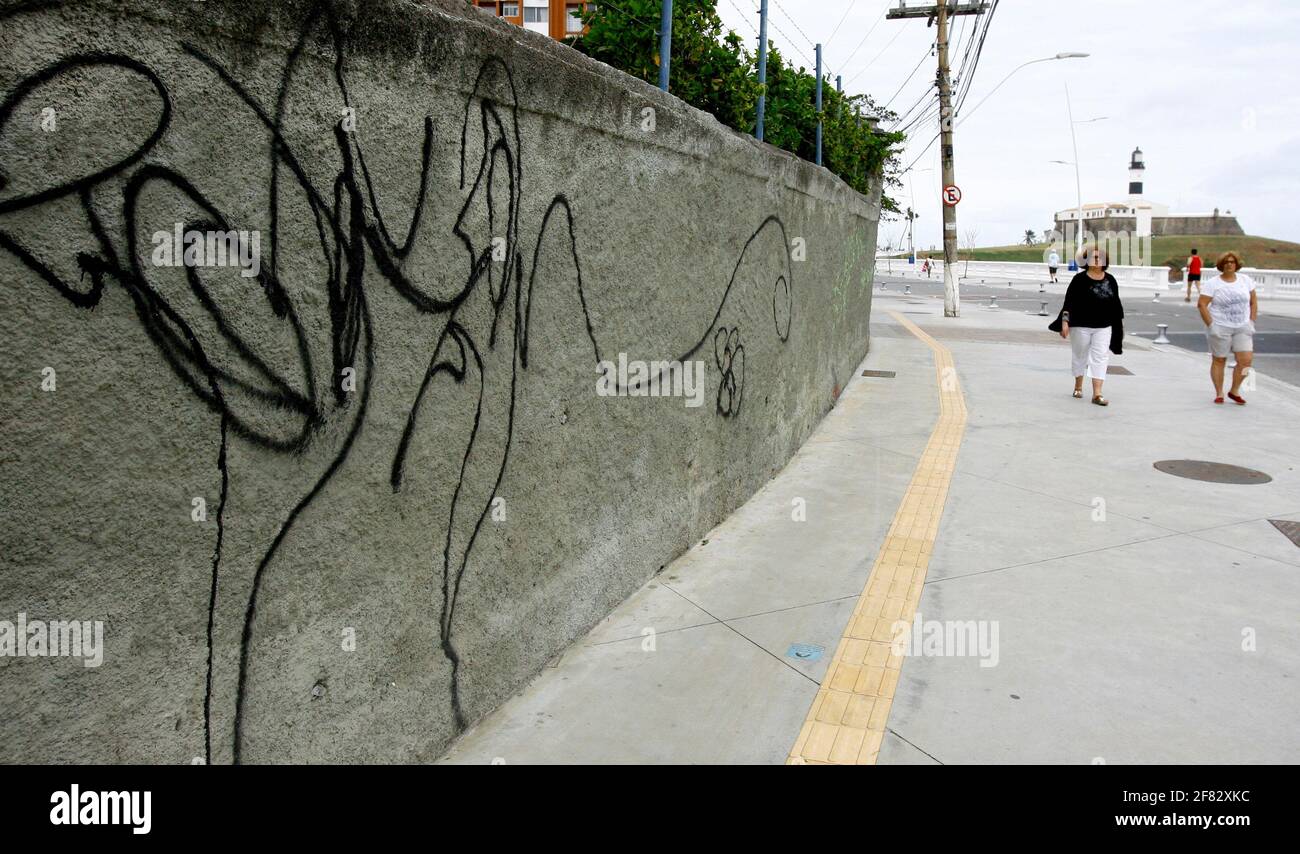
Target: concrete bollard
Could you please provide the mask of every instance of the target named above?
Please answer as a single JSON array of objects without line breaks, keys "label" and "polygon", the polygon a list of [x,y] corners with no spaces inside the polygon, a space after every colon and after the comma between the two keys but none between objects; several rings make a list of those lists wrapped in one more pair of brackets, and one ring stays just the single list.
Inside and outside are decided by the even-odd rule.
[{"label": "concrete bollard", "polygon": [[997,300],[996,295],[990,297],[990,302],[988,307],[994,309],[998,308],[996,300]]},{"label": "concrete bollard", "polygon": [[1160,292],[1155,290],[1153,301],[1155,303],[1159,303],[1160,299]]},{"label": "concrete bollard", "polygon": [[1168,324],[1157,324],[1158,334],[1153,343],[1160,344],[1168,344],[1172,343],[1167,335]]},{"label": "concrete bollard", "polygon": [[1045,284],[1047,283],[1040,282],[1039,292],[1044,294],[1045,290]]},{"label": "concrete bollard", "polygon": [[910,283],[906,284],[905,285],[904,294],[909,295],[910,295],[911,291],[910,290]]},{"label": "concrete bollard", "polygon": [[1049,316],[1047,309],[1048,301],[1040,301],[1041,305],[1039,316]]}]

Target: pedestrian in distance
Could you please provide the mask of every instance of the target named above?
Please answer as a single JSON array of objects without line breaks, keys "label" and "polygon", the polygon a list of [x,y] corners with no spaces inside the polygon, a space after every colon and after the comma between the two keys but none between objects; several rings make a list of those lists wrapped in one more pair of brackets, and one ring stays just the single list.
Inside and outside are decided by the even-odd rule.
[{"label": "pedestrian in distance", "polygon": [[1060,257],[1054,247],[1050,252],[1047,260],[1048,264],[1050,280],[1051,283],[1058,283],[1057,276],[1057,270],[1059,266]]},{"label": "pedestrian in distance", "polygon": [[1256,287],[1251,277],[1241,273],[1241,259],[1234,251],[1222,253],[1215,264],[1220,275],[1201,288],[1197,307],[1207,330],[1207,338],[1211,353],[1210,375],[1215,389],[1215,404],[1224,404],[1223,387],[1227,355],[1232,352],[1235,356],[1232,384],[1227,396],[1238,405],[1246,405],[1246,400],[1239,394],[1243,380],[1253,364],[1253,338],[1258,310]]},{"label": "pedestrian in distance", "polygon": [[1191,289],[1194,283],[1197,289],[1199,297],[1202,292],[1201,288],[1202,270],[1202,260],[1196,248],[1191,248],[1191,254],[1186,262],[1187,278],[1187,290],[1185,302],[1190,302]]},{"label": "pedestrian in distance", "polygon": [[929,256],[924,261],[922,267],[922,271],[926,274],[927,278],[930,278],[930,272],[931,268]]},{"label": "pedestrian in distance", "polygon": [[1068,285],[1061,312],[1049,327],[1070,342],[1072,373],[1074,377],[1073,397],[1082,399],[1085,371],[1091,376],[1093,405],[1109,406],[1102,392],[1111,352],[1117,355],[1122,353],[1124,311],[1115,277],[1108,273],[1108,257],[1104,248],[1084,248],[1078,256],[1078,266],[1082,268]]}]

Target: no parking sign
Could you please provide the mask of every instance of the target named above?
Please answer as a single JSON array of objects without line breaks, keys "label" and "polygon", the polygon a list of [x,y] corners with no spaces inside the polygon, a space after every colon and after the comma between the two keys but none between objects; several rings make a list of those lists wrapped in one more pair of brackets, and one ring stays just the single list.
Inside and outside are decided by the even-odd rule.
[{"label": "no parking sign", "polygon": [[955,185],[948,185],[943,188],[943,201],[946,206],[954,206],[958,204],[962,197],[961,190]]}]

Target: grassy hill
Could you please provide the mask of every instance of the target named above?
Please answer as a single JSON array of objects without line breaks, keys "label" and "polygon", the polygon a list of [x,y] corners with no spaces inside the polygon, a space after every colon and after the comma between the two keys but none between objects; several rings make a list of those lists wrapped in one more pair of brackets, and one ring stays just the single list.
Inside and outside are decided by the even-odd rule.
[{"label": "grassy hill", "polygon": [[[1245,266],[1267,269],[1300,269],[1300,244],[1276,239],[1253,236],[1162,236],[1152,238],[1152,265],[1164,265],[1172,261],[1181,266],[1188,256],[1192,247],[1196,247],[1208,266],[1212,266],[1218,254],[1231,249],[1241,256]],[[1017,246],[979,247],[972,250],[961,248],[959,255],[963,260],[969,255],[971,260],[1000,261],[1041,262],[1047,247],[1043,244],[1028,246],[1022,244]],[[942,258],[942,249],[930,253],[918,250],[918,259],[930,255],[937,258]],[[893,257],[906,257],[904,252]],[[1063,259],[1064,266],[1068,259]]]}]

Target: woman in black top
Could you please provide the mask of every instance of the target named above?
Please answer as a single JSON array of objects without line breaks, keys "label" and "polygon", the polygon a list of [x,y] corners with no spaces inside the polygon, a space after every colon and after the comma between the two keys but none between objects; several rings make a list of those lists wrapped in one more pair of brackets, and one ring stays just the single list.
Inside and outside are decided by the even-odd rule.
[{"label": "woman in black top", "polygon": [[1109,403],[1102,395],[1102,387],[1106,374],[1110,352],[1122,353],[1122,321],[1124,314],[1115,278],[1107,272],[1108,260],[1106,251],[1098,246],[1081,252],[1080,266],[1088,265],[1073,278],[1067,289],[1061,313],[1049,328],[1070,341],[1072,353],[1072,371],[1075,379],[1073,397],[1082,398],[1085,367],[1092,377],[1092,403],[1106,407]]}]

